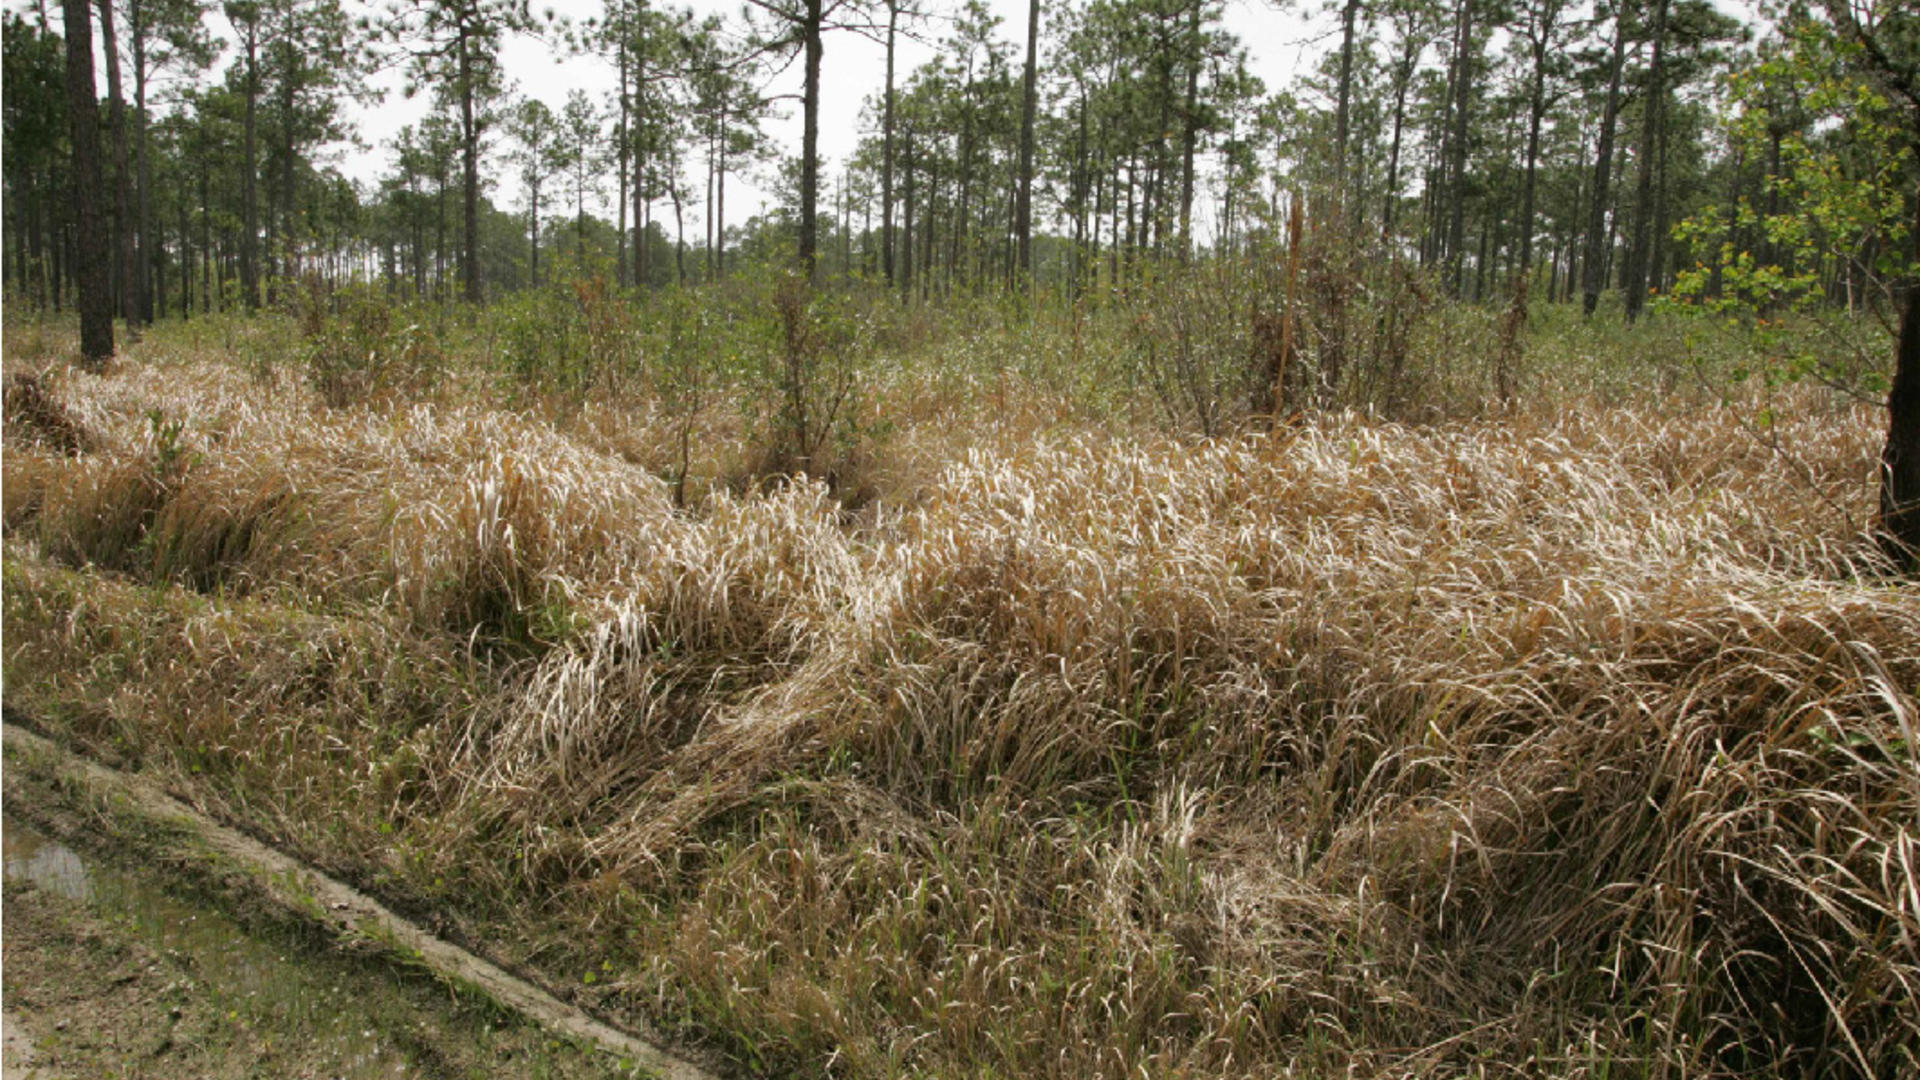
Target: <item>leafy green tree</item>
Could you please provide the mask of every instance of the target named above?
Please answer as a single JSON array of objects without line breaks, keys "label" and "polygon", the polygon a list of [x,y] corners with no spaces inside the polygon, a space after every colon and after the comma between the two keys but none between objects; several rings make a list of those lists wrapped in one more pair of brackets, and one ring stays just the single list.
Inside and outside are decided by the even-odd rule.
[{"label": "leafy green tree", "polygon": [[[1890,329],[1897,319],[1894,377],[1888,394],[1889,432],[1883,455],[1881,512],[1889,554],[1911,567],[1920,544],[1920,318],[1916,313],[1916,188],[1920,186],[1920,19],[1883,4],[1860,16],[1850,8],[1829,9],[1826,18],[1794,21],[1757,63],[1734,75],[1729,136],[1736,153],[1768,162],[1761,196],[1709,208],[1682,224],[1677,235],[1696,252],[1697,266],[1681,276],[1674,295],[1682,303],[1748,322],[1770,379],[1815,378],[1858,391],[1871,390],[1877,375],[1852,371],[1826,353],[1793,348],[1779,329],[1779,315],[1790,310],[1806,320],[1826,321],[1830,310],[1874,312]],[[1790,122],[1781,123],[1781,105],[1791,102]]]},{"label": "leafy green tree", "polygon": [[[1907,193],[1915,191],[1912,169],[1920,149],[1920,11],[1899,0],[1822,0],[1848,66],[1887,102],[1905,139],[1908,173],[1902,186]],[[1920,283],[1916,282],[1913,262],[1905,273],[1905,304],[1897,341],[1895,370],[1888,398],[1889,426],[1882,454],[1880,506],[1882,543],[1891,557],[1910,570],[1920,565]],[[1916,201],[1905,242],[1906,254],[1920,264],[1920,197]]]}]

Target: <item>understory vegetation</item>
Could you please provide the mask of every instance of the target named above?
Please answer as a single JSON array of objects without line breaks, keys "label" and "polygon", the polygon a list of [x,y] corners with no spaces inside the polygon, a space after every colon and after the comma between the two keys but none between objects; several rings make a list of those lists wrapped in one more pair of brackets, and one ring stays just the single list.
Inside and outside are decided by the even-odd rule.
[{"label": "understory vegetation", "polygon": [[[745,1073],[808,1076],[1893,1076],[1920,1068],[1920,698],[1920,601],[1886,566],[1871,530],[1884,407],[1830,386],[1748,378],[1753,338],[1702,318],[1642,320],[1422,304],[1419,279],[1357,295],[1338,318],[1262,315],[1260,283],[1200,265],[1111,304],[960,301],[937,309],[769,278],[659,294],[642,303],[587,281],[468,311],[309,288],[277,315],[158,324],[104,373],[72,368],[72,326],[19,320],[6,326],[5,677],[9,710],[92,756],[154,775],[203,806],[617,1018],[644,1018]],[[1773,332],[1803,352],[1855,331],[1806,323]]]}]

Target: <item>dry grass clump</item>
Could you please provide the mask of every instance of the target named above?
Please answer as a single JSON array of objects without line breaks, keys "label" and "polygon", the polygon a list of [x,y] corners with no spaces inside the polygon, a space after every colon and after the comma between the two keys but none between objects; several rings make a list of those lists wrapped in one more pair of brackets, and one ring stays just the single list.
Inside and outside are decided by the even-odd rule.
[{"label": "dry grass clump", "polygon": [[4,382],[4,402],[5,422],[8,433],[24,445],[43,445],[62,454],[75,455],[90,449],[95,441],[93,435],[75,419],[48,386],[45,377],[27,372],[17,372],[6,375]]},{"label": "dry grass clump", "polygon": [[[661,449],[618,416],[575,418],[590,434],[475,404],[316,413],[298,404],[211,396],[173,435],[113,420],[159,387],[130,374],[72,393],[103,447],[74,459],[47,457],[43,503],[7,548],[8,683],[15,696],[78,739],[146,747],[196,791],[407,902],[475,920],[511,914],[546,935],[534,962],[599,1002],[704,1033],[749,1070],[814,1074],[1221,1075],[1893,1075],[1918,1065],[1920,604],[1910,586],[1880,578],[1868,537],[1877,417],[1799,403],[1757,439],[1733,415],[1594,408],[1421,429],[1327,416],[1266,436],[1200,443],[1104,436],[1021,409],[940,445],[930,403],[898,490],[917,495],[849,522],[824,484],[804,480],[673,508],[665,481],[631,464]],[[154,590],[62,567],[119,550],[122,570],[209,591]]]}]

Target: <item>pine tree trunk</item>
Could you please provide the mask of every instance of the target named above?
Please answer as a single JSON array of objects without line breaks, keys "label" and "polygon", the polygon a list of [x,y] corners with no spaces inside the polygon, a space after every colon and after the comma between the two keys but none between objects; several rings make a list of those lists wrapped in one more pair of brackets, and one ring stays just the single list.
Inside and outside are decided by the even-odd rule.
[{"label": "pine tree trunk", "polygon": [[1382,236],[1390,238],[1393,231],[1400,198],[1399,177],[1406,99],[1422,43],[1409,32],[1404,47],[1406,51],[1400,59],[1395,81],[1395,95],[1393,115],[1393,128],[1386,185],[1386,203],[1383,213]]},{"label": "pine tree trunk", "polygon": [[1334,184],[1337,193],[1344,184],[1347,168],[1353,62],[1356,21],[1360,0],[1347,0],[1342,13],[1343,26],[1339,70],[1336,95]]},{"label": "pine tree trunk", "polygon": [[1653,50],[1650,62],[1637,169],[1634,225],[1623,287],[1626,318],[1630,324],[1636,321],[1644,305],[1648,283],[1652,221],[1654,214],[1653,182],[1663,119],[1664,104],[1663,59],[1668,0],[1657,0],[1653,29]]},{"label": "pine tree trunk", "polygon": [[648,122],[646,94],[647,76],[646,59],[649,45],[646,34],[648,8],[644,0],[637,9],[636,46],[633,59],[634,71],[634,142],[632,166],[634,282],[643,287],[651,285],[651,257],[645,227],[648,196],[646,187],[647,149],[645,142]]},{"label": "pine tree trunk", "polygon": [[249,21],[243,32],[246,53],[245,102],[243,129],[243,230],[239,254],[244,304],[250,311],[258,309],[261,300],[258,253],[257,136],[257,120],[259,89],[258,56],[258,16]]},{"label": "pine tree trunk", "polygon": [[619,115],[616,139],[617,177],[618,188],[616,203],[618,209],[616,262],[618,284],[623,290],[629,285],[629,266],[627,258],[628,241],[626,228],[629,156],[631,151],[629,117],[629,70],[626,40],[623,34],[618,49],[618,87]]},{"label": "pine tree trunk", "polygon": [[1454,133],[1451,143],[1452,163],[1449,172],[1450,223],[1448,233],[1448,249],[1452,262],[1453,292],[1459,296],[1463,287],[1465,233],[1464,228],[1465,180],[1468,161],[1469,112],[1473,79],[1474,53],[1473,0],[1460,0],[1461,6],[1459,35],[1457,47],[1459,51],[1459,74],[1455,85],[1456,96],[1453,119]]},{"label": "pine tree trunk", "polygon": [[[1535,202],[1541,127],[1545,110],[1545,83],[1547,54],[1558,9],[1558,0],[1543,0],[1538,22],[1532,29],[1534,34],[1531,45],[1534,67],[1531,86],[1523,200],[1520,221],[1521,234],[1519,258],[1519,273],[1525,276],[1531,269],[1534,233],[1536,228]],[[1549,299],[1552,293],[1551,285],[1548,290]]]},{"label": "pine tree trunk", "polygon": [[135,143],[137,191],[136,200],[137,234],[140,257],[135,276],[138,315],[143,324],[152,324],[155,313],[154,299],[147,285],[155,261],[160,254],[152,236],[152,226],[147,97],[148,70],[146,42],[147,30],[144,24],[141,0],[131,0],[131,41],[133,53],[135,95]]},{"label": "pine tree trunk", "polygon": [[77,233],[76,241],[78,301],[81,326],[81,352],[87,366],[98,369],[114,355],[109,242],[97,199],[103,177],[98,138],[99,125],[93,69],[92,29],[87,0],[65,0],[64,13],[69,123],[73,162],[72,191]]},{"label": "pine tree trunk", "polygon": [[883,119],[882,183],[882,236],[881,249],[884,274],[890,288],[895,282],[894,236],[894,181],[893,176],[895,117],[895,63],[897,23],[899,12],[898,3],[889,3],[886,60],[886,80]]},{"label": "pine tree trunk", "polygon": [[798,262],[808,281],[812,280],[816,264],[819,116],[821,66],[822,60],[823,0],[805,0],[805,13],[801,26],[804,48],[803,121],[803,143],[799,185]]},{"label": "pine tree trunk", "polygon": [[1030,0],[1027,47],[1023,85],[1019,161],[1019,183],[1015,215],[1015,227],[1017,239],[1017,270],[1023,280],[1031,273],[1031,199],[1033,172],[1035,117],[1037,109],[1037,42],[1040,29],[1041,0]]},{"label": "pine tree trunk", "polygon": [[1620,0],[1615,15],[1615,34],[1607,95],[1597,142],[1592,192],[1583,262],[1583,310],[1586,316],[1593,315],[1606,280],[1607,249],[1610,233],[1607,215],[1615,127],[1617,121],[1626,37],[1625,0]]},{"label": "pine tree trunk", "polygon": [[463,21],[457,41],[461,107],[463,172],[463,238],[462,271],[465,298],[469,303],[478,304],[482,298],[478,252],[478,160],[480,135],[475,106],[476,89],[471,55],[470,32]]},{"label": "pine tree trunk", "polygon": [[721,121],[719,172],[716,179],[717,193],[717,206],[715,218],[715,256],[716,276],[724,278],[726,272],[725,265],[726,244],[725,235],[725,200],[727,165],[727,143],[726,112],[723,106]]},{"label": "pine tree trunk", "polygon": [[110,275],[115,292],[118,314],[131,324],[137,321],[139,312],[137,259],[133,215],[132,175],[129,160],[128,126],[122,90],[118,46],[113,19],[113,0],[99,0],[101,37],[108,82],[109,124],[113,133],[114,175],[113,195],[114,199],[113,230],[115,255]]},{"label": "pine tree trunk", "polygon": [[1190,53],[1186,58],[1188,62],[1183,111],[1181,193],[1179,228],[1180,255],[1183,260],[1191,256],[1192,249],[1192,207],[1195,185],[1195,170],[1200,122],[1198,83],[1202,49],[1200,20],[1201,6],[1199,0],[1191,0],[1187,36]]},{"label": "pine tree trunk", "polygon": [[913,133],[910,129],[904,136],[903,159],[902,163],[904,192],[902,252],[898,281],[903,300],[910,300],[912,293],[913,265],[913,240],[915,201]]}]

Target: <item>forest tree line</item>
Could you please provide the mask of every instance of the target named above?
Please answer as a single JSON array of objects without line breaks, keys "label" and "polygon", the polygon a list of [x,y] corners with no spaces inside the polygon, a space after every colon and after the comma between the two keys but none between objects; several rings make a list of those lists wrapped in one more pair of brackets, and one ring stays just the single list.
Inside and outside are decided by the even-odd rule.
[{"label": "forest tree line", "polygon": [[[1524,274],[1536,298],[1595,305],[1617,289],[1629,319],[1674,287],[1726,290],[1723,266],[1772,267],[1842,305],[1883,300],[1909,267],[1915,164],[1901,100],[1840,79],[1850,42],[1795,6],[1732,17],[1707,0],[1347,0],[1325,10],[1333,28],[1320,62],[1290,87],[1264,86],[1216,0],[1034,0],[1028,27],[1006,27],[978,0],[937,8],[917,0],[757,0],[733,21],[643,0],[611,0],[590,20],[544,21],[513,0],[399,0],[358,13],[336,0],[97,0],[95,25],[105,63],[99,110],[114,311],[133,322],[273,302],[278,283],[304,276],[375,280],[431,297],[479,299],[591,268],[632,286],[717,280],[745,262],[799,258],[823,276],[861,274],[914,296],[1009,287],[1020,280],[1073,292],[1123,282],[1143,260],[1248,251],[1281,238],[1292,203],[1304,201],[1312,228],[1357,249],[1418,263],[1458,298],[1499,298]],[[5,15],[6,283],[12,296],[43,307],[70,302],[77,265],[63,40],[43,1]],[[847,161],[822,162],[811,139],[792,157],[770,140],[770,72],[803,55],[810,75],[798,104],[816,132],[819,58],[855,32],[887,44],[887,83],[863,107],[863,139]],[[560,110],[514,91],[499,63],[508,35],[538,35],[560,52],[598,57],[617,77],[608,95],[575,91]],[[374,105],[370,77],[393,65],[433,109],[381,148],[358,146],[352,107]],[[776,210],[743,221],[726,196],[746,173],[778,193]],[[379,150],[389,162],[376,184],[357,184],[340,171],[340,154]],[[908,71],[894,57],[907,36],[934,45],[933,60]],[[1876,26],[1882,38],[1912,52],[1898,22]],[[514,204],[485,179],[512,173]],[[1713,264],[1711,279],[1688,286],[1688,271]]]}]

